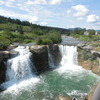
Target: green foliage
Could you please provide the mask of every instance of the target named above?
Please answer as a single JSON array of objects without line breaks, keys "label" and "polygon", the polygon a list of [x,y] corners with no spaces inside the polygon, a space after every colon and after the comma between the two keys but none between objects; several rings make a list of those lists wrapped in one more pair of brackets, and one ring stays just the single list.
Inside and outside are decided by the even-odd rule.
[{"label": "green foliage", "polygon": [[43,45],[52,44],[53,43],[52,40],[48,39],[42,39],[42,43]]},{"label": "green foliage", "polygon": [[82,57],[84,60],[88,60],[92,61],[97,59],[96,56],[95,56],[89,52],[84,50],[82,52]]},{"label": "green foliage", "polygon": [[29,39],[25,39],[24,42],[25,43],[29,43],[33,41]]},{"label": "green foliage", "polygon": [[10,44],[12,42],[10,40],[5,38],[5,37],[0,36],[0,50],[6,49]]},{"label": "green foliage", "polygon": [[95,35],[95,30],[89,30],[89,35]]},{"label": "green foliage", "polygon": [[19,32],[22,36],[24,34],[23,30],[23,26],[20,25],[19,28]]},{"label": "green foliage", "polygon": [[86,30],[85,28],[83,29],[81,29],[75,28],[73,32],[72,30],[71,33],[72,36],[77,35],[83,35]]},{"label": "green foliage", "polygon": [[38,37],[37,41],[36,41],[38,45],[41,45],[42,44],[42,40],[39,38]]}]

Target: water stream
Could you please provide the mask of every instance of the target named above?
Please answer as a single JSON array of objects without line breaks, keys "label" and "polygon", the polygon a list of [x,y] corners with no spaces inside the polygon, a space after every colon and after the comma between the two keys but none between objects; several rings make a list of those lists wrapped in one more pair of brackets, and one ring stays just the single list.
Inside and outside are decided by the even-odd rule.
[{"label": "water stream", "polygon": [[[20,55],[19,56],[12,59],[9,59],[7,62],[8,69],[7,70],[8,75],[7,82],[6,82],[1,85],[7,88],[4,92],[0,93],[0,100],[57,100],[57,98],[59,95],[63,95],[71,98],[75,97],[77,98],[81,97],[85,97],[91,90],[93,85],[100,81],[100,78],[96,75],[94,74],[90,71],[83,69],[80,65],[79,67],[78,63],[77,54],[78,56],[77,47],[75,46],[66,46],[60,45],[59,47],[60,51],[62,54],[62,59],[59,66],[56,69],[47,71],[37,76],[33,74],[32,75],[31,68],[35,66],[31,63],[30,57],[31,53],[28,50],[28,48],[22,48],[24,47],[18,48],[15,50],[21,51],[23,50],[27,52],[28,53],[20,53]],[[34,69],[34,74],[36,71],[34,67]],[[27,60],[24,59],[28,58],[27,59]],[[12,70],[13,68],[13,72]],[[23,57],[20,57],[21,56]],[[23,61],[24,60],[26,61]],[[30,69],[27,69],[28,68]],[[12,83],[14,84],[11,84]]]}]

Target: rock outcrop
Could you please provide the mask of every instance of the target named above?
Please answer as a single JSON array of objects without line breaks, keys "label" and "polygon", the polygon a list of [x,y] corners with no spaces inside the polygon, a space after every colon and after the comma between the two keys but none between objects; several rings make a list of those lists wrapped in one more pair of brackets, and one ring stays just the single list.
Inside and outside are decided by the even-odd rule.
[{"label": "rock outcrop", "polygon": [[80,45],[82,46],[78,46],[78,54],[79,52],[78,59],[79,65],[80,65],[84,68],[88,70],[90,70],[94,73],[100,76],[100,64],[99,66],[100,58],[100,53],[96,51],[95,51],[93,47],[82,45],[84,46]]},{"label": "rock outcrop", "polygon": [[47,70],[49,68],[48,59],[48,50],[47,46],[40,46],[36,45],[38,46],[35,45],[30,47],[30,51],[32,52],[32,58],[37,71],[37,72],[41,72]]},{"label": "rock outcrop", "polygon": [[0,64],[0,84],[4,82],[5,82],[6,69],[6,67],[3,61],[1,61]]},{"label": "rock outcrop", "polygon": [[58,100],[72,100],[70,98],[62,96],[60,96],[59,95]]},{"label": "rock outcrop", "polygon": [[58,66],[61,60],[62,56],[59,50],[59,49],[58,45],[54,44],[56,45],[49,45],[50,52],[52,55],[54,62],[55,66]]},{"label": "rock outcrop", "polygon": [[48,59],[49,61],[48,54],[48,48],[50,51],[51,55],[52,55],[55,66],[59,65],[60,59],[61,61],[61,56],[58,45],[52,45],[48,46],[44,45],[40,46],[41,45],[33,45],[35,46],[30,46],[30,51],[32,52],[32,56],[34,64],[37,70],[38,73],[39,71],[39,73],[46,70],[50,67],[49,64]]}]

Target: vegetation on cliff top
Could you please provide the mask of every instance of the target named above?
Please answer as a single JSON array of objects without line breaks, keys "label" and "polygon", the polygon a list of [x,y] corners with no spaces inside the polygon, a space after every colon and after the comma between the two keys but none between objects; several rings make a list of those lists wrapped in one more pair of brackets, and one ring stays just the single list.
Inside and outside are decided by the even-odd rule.
[{"label": "vegetation on cliff top", "polygon": [[5,49],[12,43],[15,42],[25,43],[34,42],[37,44],[42,45],[43,43],[43,45],[56,43],[60,43],[62,40],[60,35],[62,32],[65,33],[70,32],[67,29],[57,28],[50,27],[37,25],[35,24],[30,23],[27,21],[21,21],[18,19],[13,19],[1,16],[0,17],[0,50]]},{"label": "vegetation on cliff top", "polygon": [[77,28],[73,31],[71,31],[71,36],[78,39],[79,40],[88,42],[88,45],[93,46],[91,47],[99,48],[95,50],[99,50],[100,52],[100,47],[99,49],[100,46],[100,33],[99,31],[97,35],[94,33],[96,33],[95,30],[89,30],[88,29],[87,34],[83,34],[86,32],[86,29],[77,29]]}]

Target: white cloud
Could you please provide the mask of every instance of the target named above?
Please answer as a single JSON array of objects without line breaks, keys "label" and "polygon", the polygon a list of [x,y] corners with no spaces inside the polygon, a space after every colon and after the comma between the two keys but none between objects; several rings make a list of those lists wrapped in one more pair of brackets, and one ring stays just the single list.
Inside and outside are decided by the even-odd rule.
[{"label": "white cloud", "polygon": [[100,20],[99,16],[97,16],[93,14],[88,16],[87,17],[87,22],[91,23],[100,21]]},{"label": "white cloud", "polygon": [[71,13],[71,10],[67,10],[67,14]]},{"label": "white cloud", "polygon": [[34,15],[33,17],[33,15],[25,14],[16,13],[12,11],[2,9],[1,7],[0,9],[0,15],[7,16],[5,17],[10,17],[20,19],[27,20],[31,22],[32,23],[37,23],[39,21],[38,17]]},{"label": "white cloud", "polygon": [[33,16],[33,18],[31,15],[29,22],[33,23],[33,24],[38,22],[39,20],[37,16]]},{"label": "white cloud", "polygon": [[73,6],[72,9],[74,9],[76,12],[75,11],[74,16],[85,16],[89,14],[89,10],[83,5],[75,5],[77,6]]},{"label": "white cloud", "polygon": [[63,1],[61,0],[50,0],[49,4],[52,5],[58,5]]},{"label": "white cloud", "polygon": [[77,19],[78,21],[83,20],[85,19],[82,17],[78,17]]},{"label": "white cloud", "polygon": [[47,4],[47,1],[45,0],[36,0],[32,1],[30,0],[25,3],[29,5],[42,4]]},{"label": "white cloud", "polygon": [[44,26],[48,24],[47,22],[42,22],[39,24]]},{"label": "white cloud", "polygon": [[4,3],[4,1],[0,0],[0,5],[3,5]]}]

